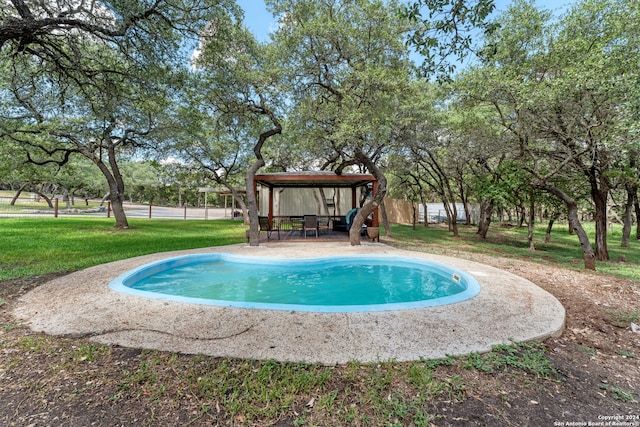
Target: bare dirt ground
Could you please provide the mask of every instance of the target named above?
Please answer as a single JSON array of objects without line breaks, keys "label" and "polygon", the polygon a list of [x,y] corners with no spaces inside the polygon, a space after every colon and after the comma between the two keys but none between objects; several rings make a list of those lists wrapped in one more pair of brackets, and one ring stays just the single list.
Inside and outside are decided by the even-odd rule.
[{"label": "bare dirt ground", "polygon": [[[255,419],[224,409],[224,396],[212,397],[196,393],[188,383],[195,362],[212,370],[221,364],[234,365],[234,361],[158,352],[152,354],[160,367],[149,369],[149,352],[132,349],[94,345],[88,341],[35,334],[17,322],[10,314],[13,304],[20,295],[50,279],[46,277],[0,282],[0,299],[5,302],[0,311],[0,425],[14,426],[217,425],[329,425],[542,426],[640,426],[640,334],[631,330],[629,321],[619,314],[640,311],[640,283],[618,279],[598,273],[570,270],[515,260],[459,253],[450,255],[464,257],[489,264],[524,277],[553,294],[567,309],[566,329],[562,336],[545,340],[546,356],[555,370],[553,377],[541,378],[522,370],[509,370],[486,372],[481,369],[462,369],[459,365],[438,367],[432,372],[435,378],[460,384],[455,393],[438,393],[424,408],[433,418],[420,424],[416,418],[390,419],[361,403],[367,399],[357,394],[358,385],[350,376],[348,366],[332,367],[332,376],[325,388],[333,388],[342,405],[359,406],[360,413],[367,415],[350,424],[317,405],[309,393],[299,393],[288,413]],[[163,390],[148,389],[150,375],[163,377]],[[403,389],[393,384],[387,384],[389,396],[402,395]],[[413,399],[415,391],[406,390],[405,399]],[[304,423],[300,415],[307,414]]]},{"label": "bare dirt ground", "polygon": [[[526,378],[513,379],[478,377],[478,391],[464,402],[452,404],[450,410],[464,414],[447,419],[446,425],[536,425],[596,425],[603,421],[624,422],[620,425],[640,425],[640,361],[640,334],[632,332],[629,323],[620,320],[614,313],[637,311],[640,305],[640,284],[592,272],[577,272],[559,268],[501,258],[481,257],[474,255],[473,259],[502,269],[524,277],[551,293],[563,304],[566,310],[566,329],[562,336],[545,341],[549,357],[560,376],[558,383],[528,383]],[[495,382],[502,382],[502,387],[497,387]],[[624,395],[629,392],[633,397]]]}]

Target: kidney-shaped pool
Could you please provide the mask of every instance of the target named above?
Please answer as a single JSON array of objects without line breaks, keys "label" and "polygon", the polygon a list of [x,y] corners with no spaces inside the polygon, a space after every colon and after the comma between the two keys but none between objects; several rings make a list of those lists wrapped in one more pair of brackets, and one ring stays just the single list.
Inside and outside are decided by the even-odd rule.
[{"label": "kidney-shaped pool", "polygon": [[443,264],[418,258],[383,255],[353,255],[316,258],[278,258],[245,256],[226,253],[194,254],[170,258],[144,265],[120,275],[108,284],[112,289],[133,295],[180,302],[246,308],[322,312],[359,312],[408,309],[456,303],[473,297],[480,292],[480,285],[471,275]]}]

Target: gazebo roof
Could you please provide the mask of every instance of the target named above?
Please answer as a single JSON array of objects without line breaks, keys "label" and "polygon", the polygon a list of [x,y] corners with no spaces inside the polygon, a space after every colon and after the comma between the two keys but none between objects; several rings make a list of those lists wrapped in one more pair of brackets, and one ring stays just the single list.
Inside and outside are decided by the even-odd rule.
[{"label": "gazebo roof", "polygon": [[345,173],[339,175],[331,171],[304,171],[302,172],[287,172],[256,174],[254,178],[254,183],[270,188],[290,188],[294,187],[303,188],[332,188],[341,187],[352,188],[367,185],[378,180],[371,174]]}]

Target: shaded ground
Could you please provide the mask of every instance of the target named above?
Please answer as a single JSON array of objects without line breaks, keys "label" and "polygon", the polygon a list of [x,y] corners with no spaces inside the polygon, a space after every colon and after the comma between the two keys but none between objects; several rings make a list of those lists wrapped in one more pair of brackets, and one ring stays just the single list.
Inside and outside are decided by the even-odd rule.
[{"label": "shaded ground", "polygon": [[19,295],[52,278],[46,277],[0,283],[0,372],[0,425],[14,426],[45,425],[65,426],[162,425],[434,425],[438,426],[499,425],[515,426],[606,425],[640,426],[640,334],[630,331],[630,315],[640,311],[640,284],[595,273],[574,271],[514,260],[459,253],[445,253],[483,262],[523,276],[555,295],[567,310],[566,332],[560,337],[547,340],[544,344],[498,350],[494,354],[433,363],[425,362],[325,367],[213,358],[103,346],[86,341],[33,334],[8,314]]}]

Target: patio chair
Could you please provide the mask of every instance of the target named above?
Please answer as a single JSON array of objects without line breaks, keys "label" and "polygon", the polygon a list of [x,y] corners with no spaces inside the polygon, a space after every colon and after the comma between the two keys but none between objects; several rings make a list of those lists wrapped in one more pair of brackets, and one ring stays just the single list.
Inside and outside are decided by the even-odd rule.
[{"label": "patio chair", "polygon": [[319,216],[318,219],[318,225],[319,233],[322,233],[322,229],[327,231],[331,229],[331,217],[327,215],[323,215],[325,216]]},{"label": "patio chair", "polygon": [[303,230],[305,238],[306,238],[308,230],[315,231],[316,239],[318,236],[318,219],[316,215],[304,215],[303,220]]},{"label": "patio chair", "polygon": [[347,212],[346,217],[346,230],[349,232],[353,223],[353,220],[359,209],[358,208],[354,208]]},{"label": "patio chair", "polygon": [[280,240],[280,230],[279,226],[277,226],[269,225],[269,221],[268,217],[264,216],[259,216],[259,221],[260,231],[265,231],[267,234],[267,239],[270,240],[270,234],[275,231],[276,231],[278,236],[278,240]]}]

